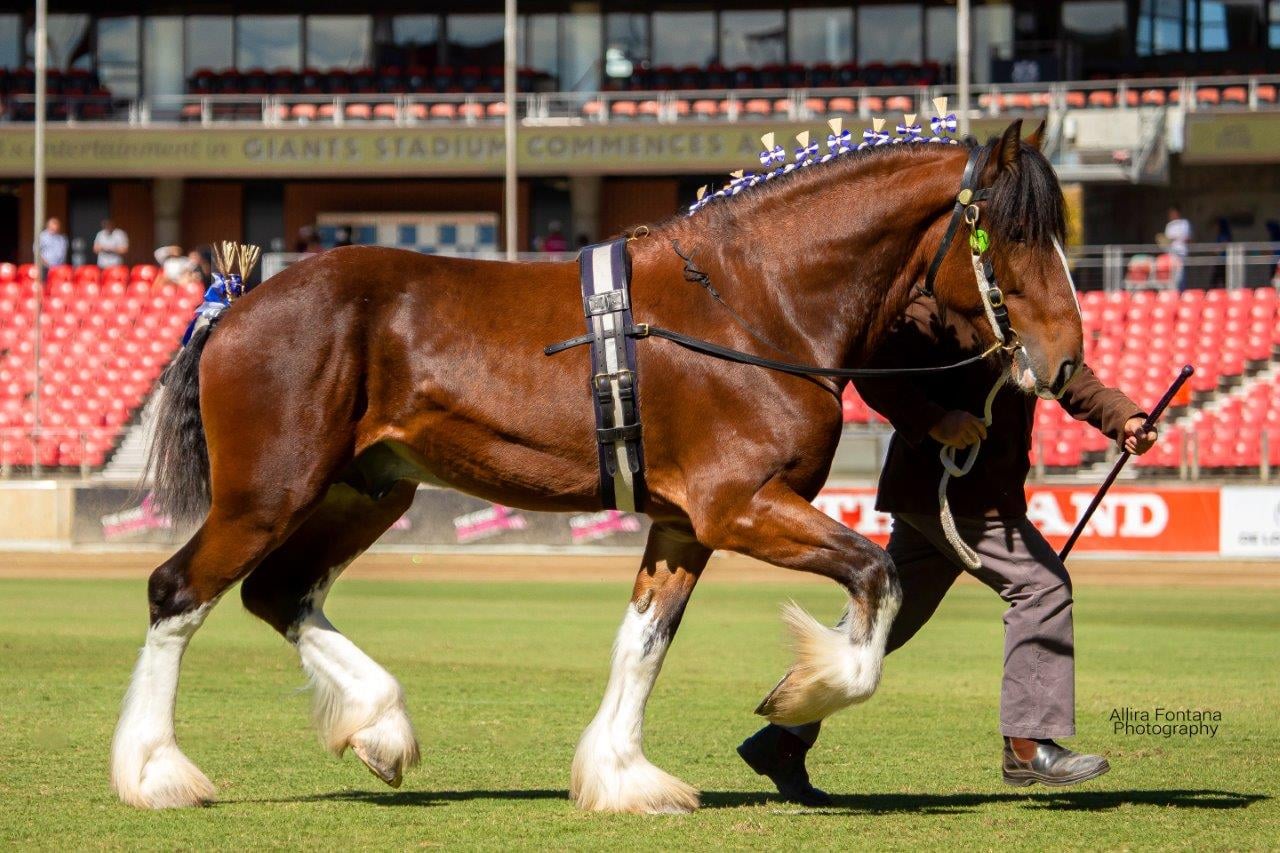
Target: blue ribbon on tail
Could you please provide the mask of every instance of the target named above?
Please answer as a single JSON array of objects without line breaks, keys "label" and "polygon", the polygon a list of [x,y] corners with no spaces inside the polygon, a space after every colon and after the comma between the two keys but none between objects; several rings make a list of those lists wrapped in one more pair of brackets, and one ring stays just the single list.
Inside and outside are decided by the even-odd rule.
[{"label": "blue ribbon on tail", "polygon": [[216,271],[212,275],[212,283],[204,295],[202,304],[196,309],[195,314],[184,334],[181,343],[185,347],[196,329],[212,323],[237,298],[246,291],[239,275],[224,275]]}]

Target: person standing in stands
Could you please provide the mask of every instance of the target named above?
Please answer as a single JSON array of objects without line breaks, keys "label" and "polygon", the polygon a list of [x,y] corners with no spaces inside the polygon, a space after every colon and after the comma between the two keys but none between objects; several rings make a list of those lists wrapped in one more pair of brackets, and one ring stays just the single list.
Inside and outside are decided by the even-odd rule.
[{"label": "person standing in stands", "polygon": [[542,245],[542,251],[549,252],[565,252],[569,251],[569,244],[562,230],[562,224],[558,221],[553,221],[549,223],[549,233],[544,239]]},{"label": "person standing in stands", "polygon": [[95,237],[93,248],[97,256],[97,265],[104,269],[121,265],[129,249],[129,241],[126,232],[115,226],[111,218],[102,220],[102,228]]},{"label": "person standing in stands", "polygon": [[61,221],[55,217],[48,218],[46,228],[39,234],[39,251],[41,260],[45,268],[55,267],[65,264],[67,259],[68,243],[66,235],[62,231]]},{"label": "person standing in stands", "polygon": [[[986,360],[956,371],[888,380],[856,380],[856,387],[868,405],[886,417],[895,429],[879,483],[876,509],[894,516],[887,550],[897,568],[903,601],[887,637],[886,654],[906,644],[930,619],[962,571],[967,571],[1007,602],[999,726],[1003,741],[1002,772],[1005,783],[1021,787],[1036,782],[1056,786],[1077,784],[1109,771],[1104,756],[1074,752],[1055,741],[1075,735],[1073,604],[1071,580],[1061,559],[1028,518],[1025,488],[1037,399],[1007,384],[995,394],[989,428],[981,416],[987,395],[1005,368]],[[972,326],[953,313],[944,319],[933,299],[921,296],[910,305],[872,361],[873,366],[924,367],[955,361],[982,348]],[[829,804],[830,798],[810,783],[804,759],[819,734],[819,721],[794,728],[769,724],[740,745],[737,752],[754,771],[771,779],[786,800],[809,805]],[[1086,421],[1132,454],[1146,453],[1158,437],[1145,429],[1145,413],[1121,391],[1105,386],[1086,365],[1079,367],[1057,402],[1076,420]],[[965,564],[949,542],[941,524],[938,490],[943,471],[939,456],[941,447],[965,448],[983,441],[970,474],[951,481],[947,495],[960,539],[981,559],[976,570]]]},{"label": "person standing in stands", "polygon": [[1178,204],[1173,204],[1168,211],[1168,219],[1162,235],[1167,242],[1169,252],[1177,262],[1175,282],[1178,289],[1182,290],[1185,280],[1185,264],[1188,253],[1188,247],[1193,235],[1191,224],[1183,215]]}]

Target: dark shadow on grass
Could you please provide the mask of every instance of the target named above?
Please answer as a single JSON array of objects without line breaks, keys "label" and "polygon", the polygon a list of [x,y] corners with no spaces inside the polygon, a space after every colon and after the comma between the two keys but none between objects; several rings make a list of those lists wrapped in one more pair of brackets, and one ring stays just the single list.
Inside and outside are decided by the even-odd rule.
[{"label": "dark shadow on grass", "polygon": [[[909,794],[895,793],[835,795],[832,804],[814,811],[868,814],[904,812],[932,814],[952,814],[969,812],[980,806],[1004,803],[1022,804],[1028,808],[1074,811],[1105,811],[1125,805],[1147,805],[1176,808],[1227,810],[1245,808],[1255,802],[1272,799],[1266,795],[1207,789],[1193,790],[1069,791],[1047,791],[1041,790],[1036,793],[1003,793]],[[777,796],[759,792],[711,792],[701,794],[704,808],[728,808],[769,804],[784,805]]]},{"label": "dark shadow on grass", "polygon": [[223,801],[227,804],[262,803],[348,802],[384,806],[433,806],[451,802],[482,800],[535,800],[552,799],[569,800],[567,790],[530,789],[523,790],[414,791],[410,790],[375,791],[347,790],[274,799],[250,799],[234,801]]},{"label": "dark shadow on grass", "polygon": [[[826,813],[869,814],[902,813],[933,814],[963,814],[987,805],[1008,803],[1021,804],[1026,808],[1072,811],[1106,811],[1126,805],[1145,805],[1175,808],[1227,810],[1246,808],[1255,802],[1272,799],[1266,795],[1215,790],[1047,791],[1041,790],[1036,793],[970,793],[936,794],[878,793],[833,796],[831,806],[803,810]],[[347,790],[285,798],[226,801],[222,804],[334,802],[363,803],[376,806],[438,806],[446,803],[482,800],[569,800],[568,791],[548,789],[424,791],[373,791]],[[767,805],[791,807],[773,793],[709,791],[702,794],[703,808],[714,809]]]}]

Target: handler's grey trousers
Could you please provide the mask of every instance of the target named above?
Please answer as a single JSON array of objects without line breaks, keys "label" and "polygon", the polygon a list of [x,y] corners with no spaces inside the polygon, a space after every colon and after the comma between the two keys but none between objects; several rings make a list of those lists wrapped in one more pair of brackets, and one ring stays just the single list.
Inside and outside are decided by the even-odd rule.
[{"label": "handler's grey trousers", "polygon": [[[1005,648],[1000,710],[1000,729],[1003,736],[1041,739],[1074,736],[1074,655],[1071,582],[1065,567],[1051,546],[1025,516],[1018,518],[956,518],[960,537],[981,556],[982,568],[967,570],[947,541],[937,516],[918,514],[894,515],[894,525],[887,549],[896,565],[904,599],[886,643],[888,653],[904,645],[930,618],[962,570],[969,571],[1010,605],[1004,614]],[[817,738],[820,722],[789,729],[810,744]]]}]

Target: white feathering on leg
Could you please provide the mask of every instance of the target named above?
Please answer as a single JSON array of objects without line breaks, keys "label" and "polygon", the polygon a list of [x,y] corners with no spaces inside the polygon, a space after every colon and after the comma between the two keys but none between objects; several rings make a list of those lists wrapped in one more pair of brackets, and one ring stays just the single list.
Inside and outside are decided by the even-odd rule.
[{"label": "white feathering on leg", "polygon": [[695,810],[699,804],[698,791],[651,764],[642,752],[642,733],[644,709],[666,653],[670,638],[654,636],[657,608],[650,608],[643,615],[630,605],[615,640],[610,677],[599,711],[580,739],[572,765],[570,796],[580,808],[597,811],[645,813],[682,813]]},{"label": "white feathering on leg", "polygon": [[203,622],[211,604],[207,604],[189,613],[160,620],[151,626],[132,675],[112,742],[111,759],[111,786],[123,802],[136,807],[158,809],[200,805],[214,799],[215,789],[211,782],[178,748],[174,725],[176,694],[182,657],[191,637]]},{"label": "white feathering on leg", "polygon": [[398,681],[333,626],[321,610],[331,580],[342,570],[339,566],[314,593],[306,614],[290,632],[313,691],[312,716],[323,746],[339,757],[349,746],[374,774],[393,787],[399,787],[405,771],[417,765],[420,755],[415,733],[405,710],[402,690]]},{"label": "white feathering on leg", "polygon": [[782,725],[800,725],[821,720],[848,706],[865,701],[874,693],[879,683],[888,633],[901,601],[900,594],[895,589],[883,596],[869,626],[854,624],[860,609],[851,603],[837,628],[829,628],[821,624],[793,601],[784,606],[783,618],[792,633],[796,662],[783,679],[761,703],[757,711],[774,723]]}]

